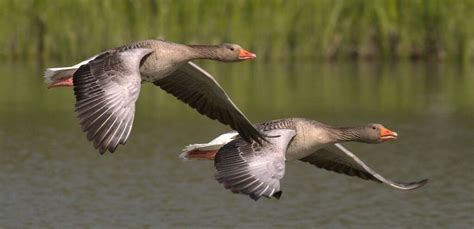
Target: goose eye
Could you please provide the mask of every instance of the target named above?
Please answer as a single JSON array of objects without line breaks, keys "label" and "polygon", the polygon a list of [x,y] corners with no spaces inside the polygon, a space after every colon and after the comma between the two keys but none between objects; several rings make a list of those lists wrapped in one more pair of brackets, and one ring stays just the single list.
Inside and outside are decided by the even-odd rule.
[{"label": "goose eye", "polygon": [[376,130],[376,127],[372,127],[373,130]]},{"label": "goose eye", "polygon": [[230,47],[232,48],[228,48],[232,51],[234,51],[234,48]]}]

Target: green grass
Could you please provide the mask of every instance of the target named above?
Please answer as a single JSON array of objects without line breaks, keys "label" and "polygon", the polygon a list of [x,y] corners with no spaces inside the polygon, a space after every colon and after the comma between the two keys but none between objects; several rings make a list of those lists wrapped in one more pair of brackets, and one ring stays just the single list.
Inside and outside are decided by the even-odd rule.
[{"label": "green grass", "polygon": [[152,38],[163,38],[171,41],[189,43],[207,43],[236,42],[257,53],[259,57],[265,60],[332,60],[355,59],[384,59],[393,60],[404,59],[447,60],[455,62],[465,62],[474,59],[474,0],[321,0],[317,1],[303,0],[296,1],[274,0],[210,0],[206,1],[188,0],[149,0],[143,1],[121,0],[82,0],[70,1],[36,0],[1,0],[0,8],[0,59],[14,59],[67,60],[84,58],[105,49],[120,45],[131,41]]}]

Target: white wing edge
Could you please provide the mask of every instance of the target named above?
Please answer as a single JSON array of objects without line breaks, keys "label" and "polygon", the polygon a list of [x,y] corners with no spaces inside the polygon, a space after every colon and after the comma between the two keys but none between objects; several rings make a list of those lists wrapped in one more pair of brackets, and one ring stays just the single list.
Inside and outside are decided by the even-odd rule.
[{"label": "white wing edge", "polygon": [[352,158],[355,162],[362,166],[365,170],[380,181],[388,185],[397,189],[404,190],[410,190],[415,189],[421,187],[426,184],[428,180],[424,179],[420,181],[407,183],[401,183],[390,180],[383,177],[369,167],[361,160],[351,152],[339,143],[333,144],[342,151],[348,156]]}]

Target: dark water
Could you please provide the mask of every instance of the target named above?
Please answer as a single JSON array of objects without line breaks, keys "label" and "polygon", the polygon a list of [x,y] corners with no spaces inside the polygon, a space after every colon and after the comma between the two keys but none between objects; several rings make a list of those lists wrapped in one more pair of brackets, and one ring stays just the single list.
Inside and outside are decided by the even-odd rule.
[{"label": "dark water", "polygon": [[181,227],[204,228],[208,227],[271,228],[316,227],[405,228],[474,228],[474,70],[470,67],[447,65],[401,64],[305,64],[289,65],[278,63],[259,66],[248,63],[206,65],[207,69],[215,75],[237,104],[255,122],[286,117],[307,117],[334,125],[358,125],[376,121],[398,132],[400,137],[397,141],[377,145],[347,144],[352,150],[378,172],[391,179],[408,181],[429,178],[428,185],[418,190],[403,192],[379,184],[341,175],[316,168],[308,164],[297,162],[288,163],[285,177],[282,181],[283,196],[279,201],[265,198],[255,202],[245,196],[230,193],[214,180],[212,162],[183,162],[178,158],[181,148],[187,144],[205,142],[229,128],[207,119],[169,95],[151,85],[144,85],[137,107],[135,126],[126,146],[121,146],[115,154],[98,155],[81,131],[73,111],[74,98],[71,89],[47,90],[42,83],[40,68],[24,63],[0,64],[0,228],[81,228],[93,226],[114,228]]}]

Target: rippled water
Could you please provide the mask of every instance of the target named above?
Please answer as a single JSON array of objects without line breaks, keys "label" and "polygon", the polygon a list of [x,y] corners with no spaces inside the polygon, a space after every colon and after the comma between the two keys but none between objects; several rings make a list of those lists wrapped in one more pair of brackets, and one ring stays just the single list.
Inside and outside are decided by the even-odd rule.
[{"label": "rippled water", "polygon": [[250,63],[228,64],[209,64],[205,67],[215,75],[240,108],[255,122],[286,117],[308,117],[333,125],[358,125],[370,122],[379,122],[399,133],[399,140],[379,145],[347,144],[352,150],[378,172],[391,179],[408,181],[430,178],[428,185],[418,190],[403,192],[375,183],[322,170],[301,162],[288,163],[285,177],[282,181],[283,194],[281,200],[263,199],[256,202],[245,196],[233,194],[226,190],[213,179],[213,163],[205,161],[183,162],[178,158],[181,148],[190,143],[206,142],[229,128],[207,119],[169,95],[151,85],[144,85],[138,104],[135,125],[127,145],[121,146],[115,154],[99,155],[87,141],[78,124],[73,111],[74,98],[71,89],[47,90],[42,83],[41,69],[24,63],[0,64],[0,228],[33,228],[134,227],[235,227],[246,228],[331,227],[394,228],[474,228],[474,72],[472,68],[447,65],[402,64],[334,64],[318,65],[310,63],[293,65],[275,63],[261,66]]}]

